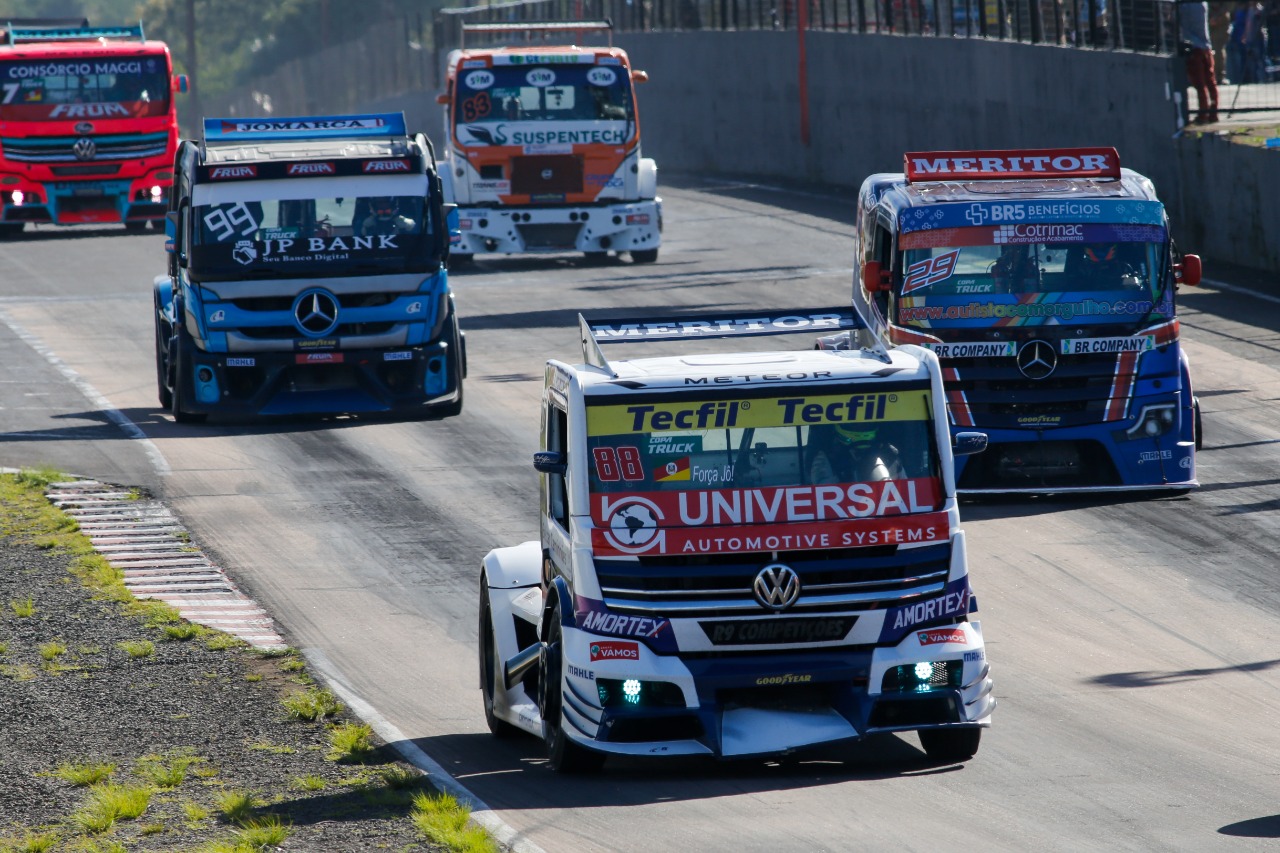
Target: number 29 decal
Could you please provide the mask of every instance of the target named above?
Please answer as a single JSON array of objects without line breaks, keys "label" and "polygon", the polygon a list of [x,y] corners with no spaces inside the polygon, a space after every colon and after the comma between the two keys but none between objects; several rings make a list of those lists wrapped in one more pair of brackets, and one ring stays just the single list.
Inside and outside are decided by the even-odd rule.
[{"label": "number 29 decal", "polygon": [[959,249],[951,251],[913,264],[907,267],[906,274],[902,290],[903,295],[945,280],[953,274],[958,260]]}]

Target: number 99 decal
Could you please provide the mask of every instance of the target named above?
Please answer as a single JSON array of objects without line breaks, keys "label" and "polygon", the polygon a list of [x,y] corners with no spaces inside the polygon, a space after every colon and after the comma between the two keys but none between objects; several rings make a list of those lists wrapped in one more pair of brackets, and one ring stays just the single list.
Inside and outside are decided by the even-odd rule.
[{"label": "number 99 decal", "polygon": [[252,211],[242,201],[232,205],[219,205],[205,215],[203,221],[205,226],[213,235],[218,242],[224,242],[234,236],[247,237],[256,234],[259,224]]}]

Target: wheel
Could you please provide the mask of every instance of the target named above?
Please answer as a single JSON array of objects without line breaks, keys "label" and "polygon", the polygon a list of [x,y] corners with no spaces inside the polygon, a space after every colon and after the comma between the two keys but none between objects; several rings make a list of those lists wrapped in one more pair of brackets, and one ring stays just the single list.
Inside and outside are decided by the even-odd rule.
[{"label": "wheel", "polygon": [[643,250],[632,250],[630,253],[634,263],[641,264],[653,263],[657,260],[659,252],[658,248]]},{"label": "wheel", "polygon": [[131,233],[143,233],[147,228],[147,221],[128,221],[124,223],[126,230]]},{"label": "wheel", "polygon": [[195,423],[202,423],[207,419],[207,414],[189,412],[184,408],[183,389],[183,373],[186,367],[183,363],[181,346],[173,347],[177,352],[171,352],[170,357],[175,366],[170,405],[170,410],[175,422],[184,424]]},{"label": "wheel", "polygon": [[459,415],[462,411],[464,398],[464,386],[463,382],[464,372],[463,362],[465,355],[462,345],[462,338],[455,315],[453,319],[453,331],[452,348],[455,355],[452,359],[455,384],[458,392],[456,399],[452,402],[431,407],[432,414],[441,417],[451,417]]},{"label": "wheel", "polygon": [[14,223],[0,223],[0,238],[10,238],[19,236],[23,231],[26,224],[22,222]]},{"label": "wheel", "polygon": [[155,352],[158,398],[161,408],[171,411],[173,403],[173,396],[169,384],[169,375],[165,350],[168,337],[162,329],[162,325],[159,319],[158,298],[157,300],[157,318],[155,322],[156,330]]},{"label": "wheel", "polygon": [[1194,418],[1194,446],[1197,451],[1202,450],[1202,435],[1203,437],[1201,410],[1198,398],[1193,400]]},{"label": "wheel", "polygon": [[562,652],[563,643],[559,606],[552,611],[548,638],[539,661],[539,686],[543,736],[547,749],[549,764],[553,770],[563,773],[583,773],[598,770],[603,764],[605,755],[584,748],[570,740],[565,733],[562,706],[562,692],[564,680]]},{"label": "wheel", "polygon": [[494,700],[501,664],[497,657],[497,646],[487,581],[487,577],[482,575],[480,594],[479,617],[479,667],[485,719],[491,733],[497,738],[510,738],[520,733],[517,728],[494,715]]},{"label": "wheel", "polygon": [[918,734],[922,747],[931,760],[943,762],[955,762],[968,760],[978,751],[982,729],[975,728],[951,728],[918,730]]}]

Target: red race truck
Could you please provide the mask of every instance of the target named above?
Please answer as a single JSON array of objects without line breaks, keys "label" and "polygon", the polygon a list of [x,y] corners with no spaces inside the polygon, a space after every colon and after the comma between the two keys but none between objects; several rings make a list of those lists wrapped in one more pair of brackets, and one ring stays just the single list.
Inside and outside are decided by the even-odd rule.
[{"label": "red race truck", "polygon": [[187,91],[186,77],[174,74],[167,45],[145,38],[141,24],[131,27],[94,27],[31,21],[8,24],[0,33],[0,235],[18,235],[28,222],[67,225],[94,223],[123,223],[132,231],[164,219],[178,137],[174,94]]}]

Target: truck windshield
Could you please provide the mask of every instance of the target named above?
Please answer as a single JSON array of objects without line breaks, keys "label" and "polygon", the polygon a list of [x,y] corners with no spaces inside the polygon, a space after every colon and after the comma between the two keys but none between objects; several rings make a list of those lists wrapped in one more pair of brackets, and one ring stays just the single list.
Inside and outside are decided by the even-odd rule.
[{"label": "truck windshield", "polygon": [[[593,400],[587,411],[591,513],[594,526],[606,537],[598,546],[614,553],[681,553],[711,529],[748,528],[766,537],[760,550],[787,550],[792,547],[828,548],[890,543],[859,540],[856,522],[883,517],[933,512],[942,506],[942,491],[928,388],[877,388],[875,393],[849,388],[759,396],[664,397],[645,404]],[[774,547],[767,547],[774,537],[811,536],[811,540],[779,538]]]},{"label": "truck windshield", "polygon": [[[1123,228],[1109,228],[1116,234],[1100,235],[1109,239],[1067,243],[1036,242],[989,245],[918,245],[934,236],[928,231],[905,235],[897,318],[902,325],[931,328],[1003,325],[1044,325],[1070,321],[1115,324],[1143,324],[1173,316],[1169,244],[1162,240],[1115,240]],[[1136,230],[1162,230],[1136,225]]]},{"label": "truck windshield", "polygon": [[496,66],[492,68],[463,71],[458,80],[455,120],[460,123],[490,124],[531,121],[552,122],[632,122],[633,110],[630,82],[623,66],[582,65]]},{"label": "truck windshield", "polygon": [[430,228],[424,214],[424,199],[419,196],[365,196],[353,197],[290,198],[219,202],[195,207],[191,264],[192,277],[201,280],[231,280],[265,274],[269,276],[336,276],[398,272],[427,272],[432,270]]},{"label": "truck windshield", "polygon": [[169,73],[164,56],[132,56],[128,57],[52,57],[48,59],[0,62],[0,120],[33,121],[55,119],[100,119],[167,115],[169,107]]}]

